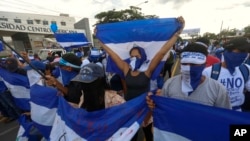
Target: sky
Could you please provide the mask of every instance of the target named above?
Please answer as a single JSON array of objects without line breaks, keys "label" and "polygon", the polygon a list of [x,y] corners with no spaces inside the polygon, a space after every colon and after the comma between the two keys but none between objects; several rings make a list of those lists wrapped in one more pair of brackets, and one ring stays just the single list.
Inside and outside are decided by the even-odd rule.
[{"label": "sky", "polygon": [[241,30],[245,27],[250,25],[250,0],[147,0],[149,1],[141,0],[0,0],[0,11],[14,12],[31,13],[35,14],[56,15],[58,16],[61,13],[69,14],[69,16],[74,17],[78,21],[83,18],[89,18],[91,29],[93,29],[92,25],[96,23],[95,15],[99,13],[114,9],[119,10],[127,9],[131,6],[136,6],[141,8],[141,12],[147,15],[155,15],[161,18],[170,18],[174,17],[183,16],[186,22],[185,29],[201,28],[200,29],[201,34],[208,32],[218,34],[221,28],[224,29],[233,29],[235,28]]}]

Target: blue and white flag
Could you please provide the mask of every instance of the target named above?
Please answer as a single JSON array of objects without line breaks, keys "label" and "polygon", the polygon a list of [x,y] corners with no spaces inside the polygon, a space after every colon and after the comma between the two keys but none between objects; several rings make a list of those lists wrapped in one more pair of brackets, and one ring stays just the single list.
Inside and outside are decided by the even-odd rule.
[{"label": "blue and white flag", "polygon": [[35,129],[33,126],[33,122],[25,115],[21,115],[18,120],[18,121],[20,125],[17,135],[16,141],[39,141],[39,137],[38,134],[34,133],[34,129]]},{"label": "blue and white flag", "polygon": [[156,96],[152,96],[152,98],[156,104],[156,108],[153,110],[154,128],[154,141],[185,141],[189,140],[198,141],[229,141],[230,135],[230,125],[238,124],[250,124],[250,114],[248,113],[239,112],[230,110],[198,104],[180,100]]},{"label": "blue and white flag", "polygon": [[[161,48],[172,36],[176,32],[177,32],[181,25],[176,18],[163,18],[159,19],[154,19],[138,20],[122,22],[103,24],[97,25],[97,31],[96,35],[100,41],[101,41],[109,47],[116,53],[120,56],[120,58],[127,61],[130,57],[129,53],[130,49],[134,46],[138,46],[144,49],[147,56],[147,60],[142,69],[146,70],[151,60],[155,55]],[[112,59],[108,59],[107,66],[107,72],[114,72],[118,74],[123,74],[114,63]],[[152,74],[151,78],[154,79],[159,75],[164,63],[167,58],[167,54]]]},{"label": "blue and white flag", "polygon": [[4,49],[2,41],[0,41],[0,51],[3,51]]},{"label": "blue and white flag", "polygon": [[54,35],[57,41],[62,47],[66,49],[71,48],[75,48],[84,46],[89,44],[91,42],[89,42],[84,34],[85,33],[55,33]]},{"label": "blue and white flag", "polygon": [[10,72],[0,67],[0,75],[2,78],[7,88],[9,88],[9,89],[11,93],[14,98],[14,101],[17,107],[25,111],[30,111],[30,87],[28,77],[20,74]]},{"label": "blue and white flag", "polygon": [[37,84],[33,84],[35,85],[32,85],[30,90],[31,96],[31,118],[34,123],[34,125],[41,133],[46,139],[49,139],[50,134],[55,118],[58,105],[58,95],[57,97],[58,92],[55,88],[42,86]]},{"label": "blue and white flag", "polygon": [[59,99],[59,103],[58,110],[55,122],[54,122],[52,131],[50,137],[50,141],[59,141],[57,140],[70,141],[76,140],[89,141],[97,140],[104,141],[106,140],[111,141],[129,141],[134,135],[138,130],[140,126],[148,111],[146,104],[145,98],[145,94],[132,100],[116,106],[102,110],[92,112],[88,112],[82,109],[74,108],[69,105],[61,96]]}]

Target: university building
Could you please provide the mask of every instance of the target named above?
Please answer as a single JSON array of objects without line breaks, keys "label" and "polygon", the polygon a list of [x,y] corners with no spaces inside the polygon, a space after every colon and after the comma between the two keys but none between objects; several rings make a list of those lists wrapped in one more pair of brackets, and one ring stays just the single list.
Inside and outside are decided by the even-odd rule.
[{"label": "university building", "polygon": [[56,24],[58,28],[57,32],[62,33],[84,33],[89,41],[93,43],[93,41],[89,25],[89,21],[88,18],[84,18],[77,22],[76,22],[74,17],[71,17],[67,14],[61,14],[57,16],[34,14],[23,13],[7,12],[0,11],[0,37],[10,44],[16,51],[27,51],[31,50],[36,53],[39,49],[46,48],[50,48],[55,46],[55,39],[51,30],[51,24]]}]

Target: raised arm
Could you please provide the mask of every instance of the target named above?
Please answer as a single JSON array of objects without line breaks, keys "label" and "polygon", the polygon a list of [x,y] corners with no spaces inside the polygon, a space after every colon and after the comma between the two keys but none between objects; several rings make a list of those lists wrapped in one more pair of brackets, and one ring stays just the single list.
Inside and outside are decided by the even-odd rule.
[{"label": "raised arm", "polygon": [[123,73],[124,75],[128,72],[129,68],[129,67],[128,63],[127,63],[120,58],[116,53],[107,46],[100,41],[99,42],[101,46],[112,59],[118,67]]},{"label": "raised arm", "polygon": [[185,21],[184,21],[183,17],[178,17],[179,22],[183,24],[182,25],[181,29],[174,34],[162,47],[156,54],[152,60],[148,68],[145,73],[146,73],[147,76],[151,77],[151,75],[154,70],[163,58],[165,55],[171,48],[175,43],[177,40],[183,29],[185,25]]}]

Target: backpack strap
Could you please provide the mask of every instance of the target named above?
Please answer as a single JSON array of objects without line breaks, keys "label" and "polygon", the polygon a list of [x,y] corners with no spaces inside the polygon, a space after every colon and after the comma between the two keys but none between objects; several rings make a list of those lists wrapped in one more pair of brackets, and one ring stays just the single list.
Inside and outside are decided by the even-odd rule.
[{"label": "backpack strap", "polygon": [[244,64],[243,64],[239,66],[239,68],[244,79],[245,84],[248,80],[249,78],[249,71],[248,67]]},{"label": "backpack strap", "polygon": [[211,77],[210,75],[210,77],[215,80],[217,80],[219,76],[221,68],[221,63],[216,63],[212,65]]}]

